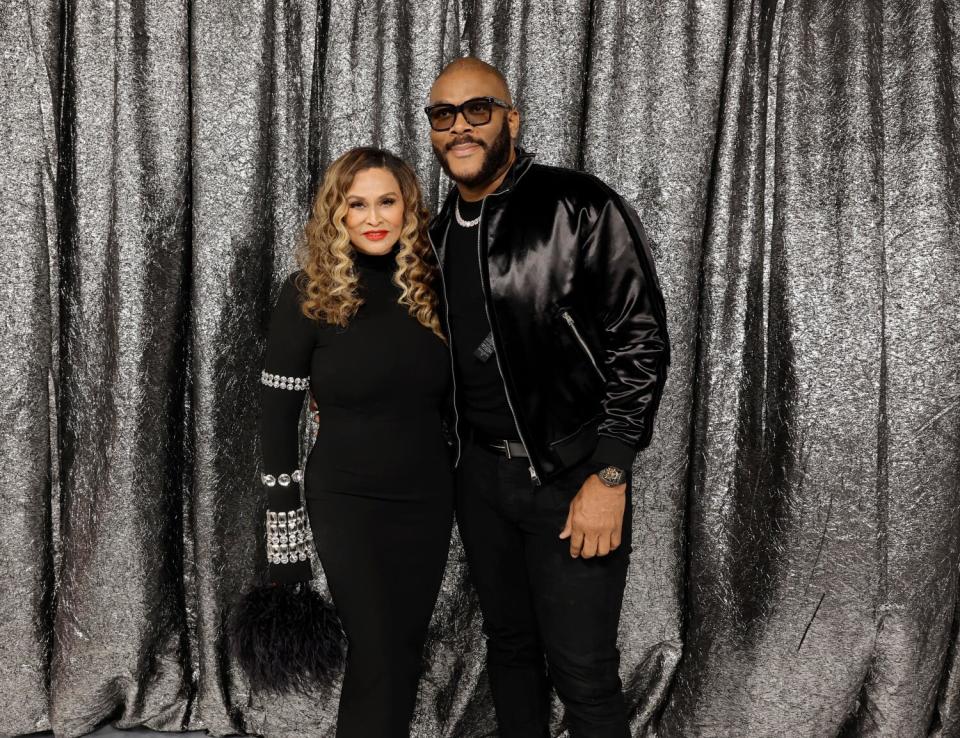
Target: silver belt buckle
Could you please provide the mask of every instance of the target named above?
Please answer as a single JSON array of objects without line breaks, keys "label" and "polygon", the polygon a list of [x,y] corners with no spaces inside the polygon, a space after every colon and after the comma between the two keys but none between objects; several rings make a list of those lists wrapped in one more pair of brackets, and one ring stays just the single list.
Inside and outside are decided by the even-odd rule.
[{"label": "silver belt buckle", "polygon": [[490,446],[495,449],[501,451],[505,453],[507,459],[513,458],[512,457],[510,449],[509,444],[506,439],[497,439],[497,441],[490,442]]}]

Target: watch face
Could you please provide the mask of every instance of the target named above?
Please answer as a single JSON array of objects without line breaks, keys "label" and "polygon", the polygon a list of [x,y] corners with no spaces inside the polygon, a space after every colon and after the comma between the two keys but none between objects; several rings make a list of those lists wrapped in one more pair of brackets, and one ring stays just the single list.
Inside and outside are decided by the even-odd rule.
[{"label": "watch face", "polygon": [[603,481],[609,485],[614,486],[618,485],[622,482],[624,475],[623,470],[610,466],[608,466],[601,470],[598,475],[601,479]]}]

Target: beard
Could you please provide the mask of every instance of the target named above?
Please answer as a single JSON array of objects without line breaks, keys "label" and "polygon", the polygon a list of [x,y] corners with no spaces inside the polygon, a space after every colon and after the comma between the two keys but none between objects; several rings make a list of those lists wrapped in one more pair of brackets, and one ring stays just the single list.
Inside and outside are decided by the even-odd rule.
[{"label": "beard", "polygon": [[485,151],[483,160],[478,170],[473,174],[465,176],[455,175],[451,170],[448,163],[448,148],[441,149],[434,145],[433,149],[445,173],[456,183],[472,188],[479,188],[493,180],[509,159],[511,148],[511,139],[508,122],[505,115],[502,124],[493,143],[489,145],[479,139],[469,136],[457,139],[449,143],[447,147],[462,143],[473,142],[480,146]]}]

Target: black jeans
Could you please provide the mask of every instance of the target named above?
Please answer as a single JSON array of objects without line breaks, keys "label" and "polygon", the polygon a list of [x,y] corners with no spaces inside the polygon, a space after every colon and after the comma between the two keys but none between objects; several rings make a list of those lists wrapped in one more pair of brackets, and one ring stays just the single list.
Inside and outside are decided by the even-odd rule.
[{"label": "black jeans", "polygon": [[571,501],[593,468],[586,462],[567,471],[557,480],[536,488],[530,480],[527,459],[510,459],[487,451],[467,441],[457,472],[456,516],[472,579],[478,593],[487,641],[487,668],[501,738],[538,738],[549,735],[549,691],[551,682],[566,709],[566,723],[573,738],[623,738],[629,736],[626,711],[619,671],[617,634],[630,551],[632,498],[628,481],[621,545],[609,554],[588,559],[570,557],[568,539],[559,539]]}]

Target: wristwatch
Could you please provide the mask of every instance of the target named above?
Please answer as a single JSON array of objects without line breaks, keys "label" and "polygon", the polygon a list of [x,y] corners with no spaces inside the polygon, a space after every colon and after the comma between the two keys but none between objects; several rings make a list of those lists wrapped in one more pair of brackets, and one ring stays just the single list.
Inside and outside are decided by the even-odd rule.
[{"label": "wristwatch", "polygon": [[614,487],[618,486],[624,482],[625,475],[625,471],[615,466],[607,466],[597,472],[599,478],[607,487]]}]

